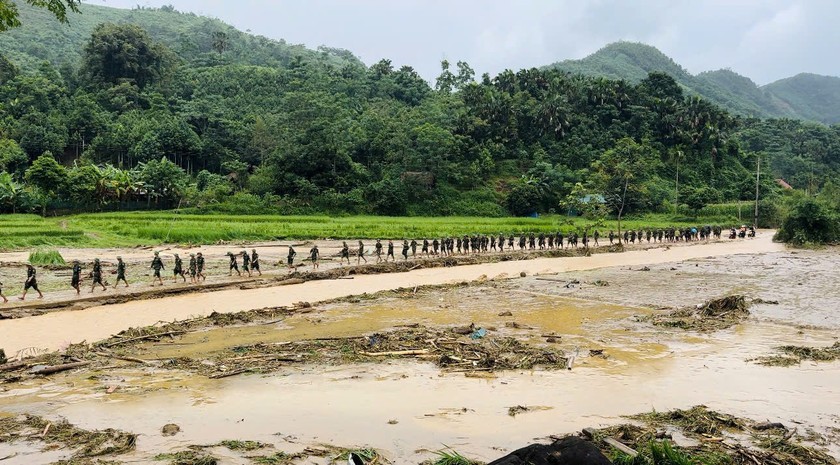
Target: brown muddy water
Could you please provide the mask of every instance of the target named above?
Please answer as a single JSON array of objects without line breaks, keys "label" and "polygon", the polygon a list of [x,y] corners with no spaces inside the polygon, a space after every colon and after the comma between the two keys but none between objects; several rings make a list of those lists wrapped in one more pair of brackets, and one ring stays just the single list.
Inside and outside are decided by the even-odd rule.
[{"label": "brown muddy water", "polygon": [[56,350],[70,343],[101,340],[128,327],[148,326],[160,321],[182,320],[197,316],[206,316],[213,312],[228,313],[269,307],[288,306],[300,301],[319,301],[398,288],[476,280],[482,277],[512,277],[524,272],[529,275],[604,268],[614,266],[634,267],[707,257],[780,251],[784,246],[771,242],[772,233],[762,233],[755,240],[712,243],[631,251],[619,254],[597,254],[589,257],[545,258],[444,268],[419,269],[411,272],[356,276],[346,280],[312,281],[297,285],[255,289],[245,291],[237,289],[199,293],[95,307],[73,312],[58,312],[12,320],[0,321],[0,340],[7,353],[13,354],[22,349],[43,350]]},{"label": "brown muddy water", "polygon": [[[602,257],[583,258],[580,263],[518,262],[502,269],[479,264],[480,270],[424,270],[443,274],[438,283],[526,271],[543,275],[423,292],[409,298],[385,297],[316,306],[312,313],[292,315],[273,325],[220,328],[189,334],[174,341],[143,344],[136,352],[142,358],[198,357],[246,344],[363,334],[415,323],[431,326],[474,323],[493,332],[545,343],[541,335],[554,332],[561,336],[557,347],[577,357],[572,371],[505,371],[479,380],[458,373],[444,373],[432,364],[407,360],[376,364],[289,367],[277,373],[213,380],[182,372],[122,366],[85,374],[64,374],[0,388],[0,413],[35,413],[51,418],[64,417],[83,429],[117,428],[140,434],[136,452],[120,458],[133,463],[149,463],[154,455],[196,444],[210,444],[229,439],[258,440],[291,452],[316,443],[379,448],[395,463],[419,463],[446,445],[479,460],[489,461],[539,438],[623,421],[619,416],[703,404],[713,409],[759,420],[779,421],[799,429],[828,433],[840,426],[840,363],[807,363],[787,368],[761,366],[745,360],[767,354],[777,345],[825,346],[835,342],[840,324],[837,289],[833,282],[840,264],[836,250],[793,253],[756,241],[757,253],[739,255],[700,246],[647,252],[651,255],[679,252],[675,258],[656,261],[654,257],[603,256],[619,265],[592,271],[581,269]],[[733,291],[780,303],[754,305],[748,322],[716,333],[702,334],[654,327],[635,318],[656,312],[655,308],[694,305]],[[42,322],[54,336],[33,333],[40,341],[69,333],[52,327],[52,316],[73,315],[90,324],[103,324],[105,336],[133,324],[130,311],[144,311],[138,306],[107,313],[117,305],[78,312],[55,313],[29,319],[31,332]],[[265,301],[319,300],[303,285],[290,289],[259,289],[216,296],[217,309],[266,306]],[[423,284],[424,273],[324,282],[316,291],[349,294],[388,286],[359,279],[381,278],[393,288]],[[0,444],[0,458],[16,451],[19,455],[2,463],[47,464],[63,456],[60,451],[41,452],[27,446]],[[153,316],[159,303],[179,315],[190,315],[183,307],[198,295],[142,302]],[[180,424],[182,434],[163,438],[159,429],[166,423]],[[518,405],[541,408],[511,417],[507,408]],[[231,453],[219,463],[249,463]],[[102,311],[101,320],[84,320],[90,310]],[[828,451],[840,458],[840,444],[831,444]],[[602,349],[607,357],[589,356],[590,349]]]}]

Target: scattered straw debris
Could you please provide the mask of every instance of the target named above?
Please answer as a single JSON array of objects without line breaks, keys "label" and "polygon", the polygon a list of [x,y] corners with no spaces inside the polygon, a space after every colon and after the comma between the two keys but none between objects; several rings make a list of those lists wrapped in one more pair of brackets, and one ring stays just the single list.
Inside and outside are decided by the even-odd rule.
[{"label": "scattered straw debris", "polygon": [[214,378],[221,378],[251,372],[265,373],[277,370],[286,365],[312,363],[335,365],[354,363],[374,362],[394,358],[411,358],[433,362],[446,371],[453,372],[471,372],[541,368],[558,369],[566,366],[566,357],[558,350],[530,345],[511,337],[496,337],[489,334],[479,340],[458,334],[451,328],[430,328],[418,327],[354,337],[321,338],[291,342],[265,343],[235,347],[203,360],[184,358],[173,359],[163,364],[163,368],[184,369]]},{"label": "scattered straw debris", "polygon": [[799,364],[804,361],[827,362],[840,359],[840,342],[836,342],[831,346],[821,348],[787,345],[774,348],[781,353],[768,356],[764,356],[749,360],[765,366],[790,366]]},{"label": "scattered straw debris", "polygon": [[654,325],[660,326],[671,327],[704,332],[725,329],[740,323],[750,315],[748,308],[749,304],[745,296],[741,295],[734,295],[717,299],[713,299],[702,305],[695,308],[683,308],[667,314],[651,316],[643,319],[651,321]]},{"label": "scattered straw debris", "polygon": [[90,431],[81,429],[72,425],[63,419],[55,422],[33,415],[16,416],[0,418],[0,444],[20,441],[37,442],[42,442],[45,450],[58,448],[73,451],[69,462],[82,463],[87,459],[98,457],[112,457],[121,455],[134,450],[137,435],[113,429],[108,429],[100,431]]}]

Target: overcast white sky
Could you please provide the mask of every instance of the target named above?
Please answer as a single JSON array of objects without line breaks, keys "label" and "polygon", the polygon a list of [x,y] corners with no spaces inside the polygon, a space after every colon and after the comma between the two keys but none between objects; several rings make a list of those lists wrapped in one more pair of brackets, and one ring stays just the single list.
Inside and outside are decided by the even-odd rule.
[{"label": "overcast white sky", "polygon": [[693,73],[727,67],[762,84],[803,72],[840,75],[840,0],[401,0],[85,0],[86,3],[126,8],[138,5],[155,7],[171,4],[178,10],[216,17],[243,30],[312,47],[323,45],[348,49],[368,64],[389,57],[397,67],[408,63],[430,81],[439,73],[439,60],[466,61],[480,74],[545,65],[565,59],[584,57],[610,42],[626,40],[643,42],[657,47]]}]

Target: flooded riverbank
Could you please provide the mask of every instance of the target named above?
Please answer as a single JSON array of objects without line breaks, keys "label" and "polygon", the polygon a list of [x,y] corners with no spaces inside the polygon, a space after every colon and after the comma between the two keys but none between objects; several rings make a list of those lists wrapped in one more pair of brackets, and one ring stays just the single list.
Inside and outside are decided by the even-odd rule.
[{"label": "flooded riverbank", "polygon": [[[574,259],[535,260],[308,283],[294,286],[182,296],[2,322],[50,325],[51,317],[79,316],[69,329],[85,331],[82,321],[106,327],[92,332],[109,337],[137,321],[155,323],[163,310],[190,316],[182,306],[207,304],[194,314],[225,313],[314,299],[312,295],[335,296],[338,300],[230,326],[216,326],[211,321],[173,336],[128,344],[119,354],[153,362],[147,365],[118,360],[48,377],[31,377],[0,385],[0,414],[36,413],[54,421],[62,416],[82,429],[114,428],[138,434],[136,450],[118,458],[129,463],[150,463],[157,454],[183,450],[186,446],[232,440],[260,441],[285,452],[319,444],[376,448],[394,463],[420,463],[447,445],[470,457],[487,462],[539,438],[628,421],[620,416],[705,404],[710,408],[759,421],[782,422],[804,436],[812,431],[828,440],[820,446],[840,458],[839,362],[804,361],[791,367],[762,366],[751,361],[784,344],[823,347],[836,343],[840,323],[832,274],[838,259],[834,250],[791,252],[755,240],[753,254],[700,246],[607,256],[623,260],[614,266],[597,256]],[[366,358],[347,364],[325,352],[320,362],[282,363],[217,380],[179,367],[186,359],[213,367],[232,358],[248,358],[252,347],[346,338],[412,331],[416,327],[447,331],[471,325],[486,331],[485,339],[512,338],[533,348],[557,351],[574,360],[571,370],[546,368],[479,371],[445,369],[424,356]],[[655,326],[645,318],[733,293],[747,294],[751,315],[741,323],[723,330],[700,332]],[[16,445],[16,456],[3,463],[51,463],[61,455]],[[222,464],[253,463],[239,454],[212,449]],[[182,431],[173,437],[160,434],[162,425],[176,423]],[[67,335],[54,327],[55,334],[33,334],[42,341]],[[400,287],[402,291],[363,296],[358,294]],[[475,344],[468,335],[451,337],[459,344]],[[421,286],[481,279],[468,285]],[[528,410],[512,417],[510,407],[526,406]],[[791,283],[790,271],[807,279]],[[0,441],[0,456],[13,449]],[[507,279],[525,270],[527,277]]]}]

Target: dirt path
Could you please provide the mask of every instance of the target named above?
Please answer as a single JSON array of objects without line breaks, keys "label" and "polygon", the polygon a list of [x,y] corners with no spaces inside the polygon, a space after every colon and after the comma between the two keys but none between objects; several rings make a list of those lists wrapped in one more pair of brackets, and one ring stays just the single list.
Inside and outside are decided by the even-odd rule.
[{"label": "dirt path", "polygon": [[478,279],[482,277],[514,277],[520,274],[552,273],[617,266],[634,267],[706,257],[774,252],[784,250],[784,245],[772,243],[772,232],[763,232],[754,240],[715,243],[625,252],[621,254],[598,254],[590,257],[550,258],[444,268],[422,269],[409,272],[378,275],[360,275],[351,280],[312,281],[297,285],[246,290],[225,290],[129,302],[72,312],[60,312],[14,320],[0,321],[0,340],[8,355],[31,347],[40,350],[56,350],[69,343],[100,340],[129,327],[151,325],[159,321],[170,321],[205,315],[215,312],[227,313],[269,307],[288,306],[300,301],[319,301],[404,287],[441,284]]}]

